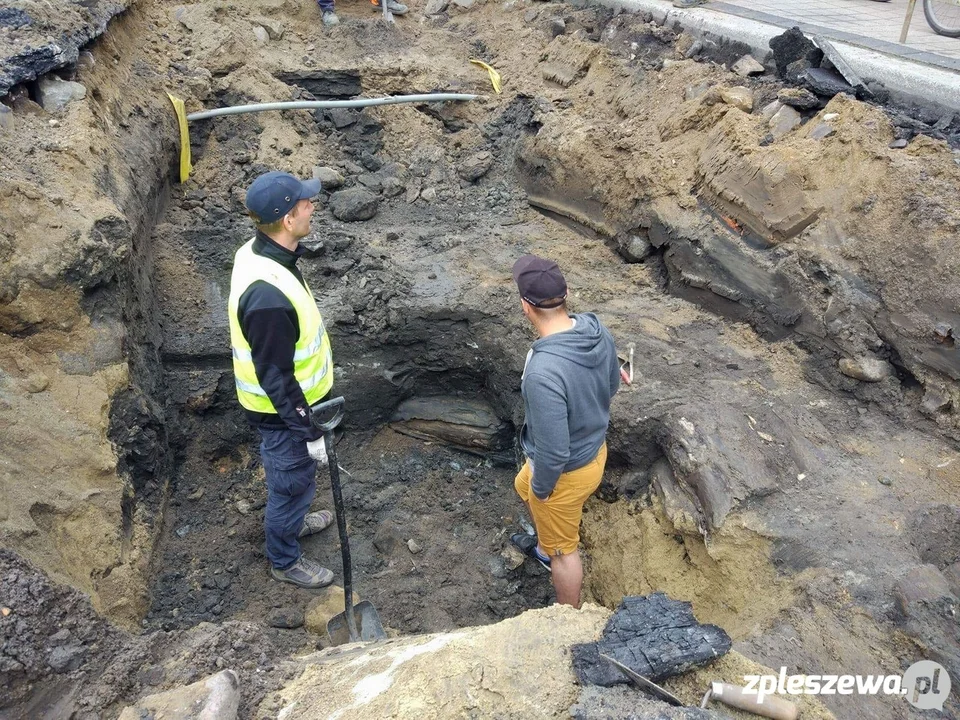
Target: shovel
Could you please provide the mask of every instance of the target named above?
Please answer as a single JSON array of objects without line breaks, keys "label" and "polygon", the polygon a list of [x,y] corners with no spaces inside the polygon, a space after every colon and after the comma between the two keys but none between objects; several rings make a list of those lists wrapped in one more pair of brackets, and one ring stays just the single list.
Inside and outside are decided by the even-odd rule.
[{"label": "shovel", "polygon": [[[794,703],[780,698],[767,697],[760,700],[756,693],[747,693],[744,688],[723,683],[714,682],[702,700],[700,707],[705,708],[710,700],[713,699],[735,708],[744,710],[753,714],[774,720],[795,720],[798,716],[798,708]],[[616,667],[639,688],[668,704],[679,707],[685,706],[682,701],[664,688],[656,684],[610,656],[600,652],[599,656]]]},{"label": "shovel", "polygon": [[[353,606],[352,566],[334,437],[334,429],[338,426],[344,415],[344,397],[337,397],[311,407],[311,424],[323,432],[331,478],[331,486],[340,541],[344,577],[345,611],[331,618],[327,624],[327,634],[332,644],[337,645],[361,641],[375,641],[387,638],[376,609],[373,604],[365,600]],[[323,414],[334,411],[333,417],[327,421],[322,420]]]},{"label": "shovel", "polygon": [[389,4],[389,0],[381,0],[383,11],[383,19],[386,23],[390,24],[394,24],[394,16],[390,10],[388,6]]}]

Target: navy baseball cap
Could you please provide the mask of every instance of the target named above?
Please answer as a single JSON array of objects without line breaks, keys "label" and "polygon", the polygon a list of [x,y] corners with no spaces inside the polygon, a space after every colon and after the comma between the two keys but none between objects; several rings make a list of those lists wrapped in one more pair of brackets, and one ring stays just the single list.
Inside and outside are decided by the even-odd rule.
[{"label": "navy baseball cap", "polygon": [[[563,304],[563,300],[567,294],[567,286],[564,278],[557,264],[552,261],[532,255],[525,255],[516,261],[513,267],[513,276],[517,284],[521,297],[533,306],[546,309],[558,307]],[[543,303],[554,298],[559,301],[548,305]]]},{"label": "navy baseball cap", "polygon": [[302,181],[291,174],[277,171],[271,171],[257,177],[246,192],[245,205],[260,225],[272,223],[282,218],[302,199],[308,199],[317,195],[321,189],[321,182],[317,179]]}]

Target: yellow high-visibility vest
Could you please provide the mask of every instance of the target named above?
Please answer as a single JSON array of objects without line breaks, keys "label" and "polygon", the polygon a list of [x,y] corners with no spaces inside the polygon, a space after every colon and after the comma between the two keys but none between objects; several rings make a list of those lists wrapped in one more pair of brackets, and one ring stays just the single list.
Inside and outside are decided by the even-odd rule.
[{"label": "yellow high-visibility vest", "polygon": [[265,281],[280,290],[293,306],[299,321],[299,335],[294,352],[294,375],[302,389],[307,403],[312,405],[329,393],[333,383],[333,369],[330,343],[318,308],[309,288],[299,282],[293,273],[274,260],[255,254],[252,249],[254,240],[250,240],[237,251],[232,274],[228,309],[234,373],[238,398],[243,407],[254,412],[277,414],[277,410],[259,383],[255,370],[250,346],[243,334],[238,315],[239,301],[244,292],[256,281]]}]

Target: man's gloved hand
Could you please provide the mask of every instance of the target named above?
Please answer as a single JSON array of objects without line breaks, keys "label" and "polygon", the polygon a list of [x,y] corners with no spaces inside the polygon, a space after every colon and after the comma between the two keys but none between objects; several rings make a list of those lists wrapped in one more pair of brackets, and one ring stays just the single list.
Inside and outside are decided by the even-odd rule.
[{"label": "man's gloved hand", "polygon": [[325,467],[328,463],[328,458],[324,438],[323,437],[311,441],[307,441],[306,445],[309,456],[316,461],[320,465]]}]

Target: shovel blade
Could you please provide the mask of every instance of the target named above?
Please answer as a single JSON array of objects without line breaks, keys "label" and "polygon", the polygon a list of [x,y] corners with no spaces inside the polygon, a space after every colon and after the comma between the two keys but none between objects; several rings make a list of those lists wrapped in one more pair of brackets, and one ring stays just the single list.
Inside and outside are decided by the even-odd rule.
[{"label": "shovel blade", "polygon": [[[364,600],[353,606],[353,612],[359,636],[358,640],[364,642],[371,642],[386,639],[386,635],[377,611],[371,602]],[[332,645],[342,645],[352,642],[348,627],[346,611],[331,617],[327,624],[327,634]]]}]

